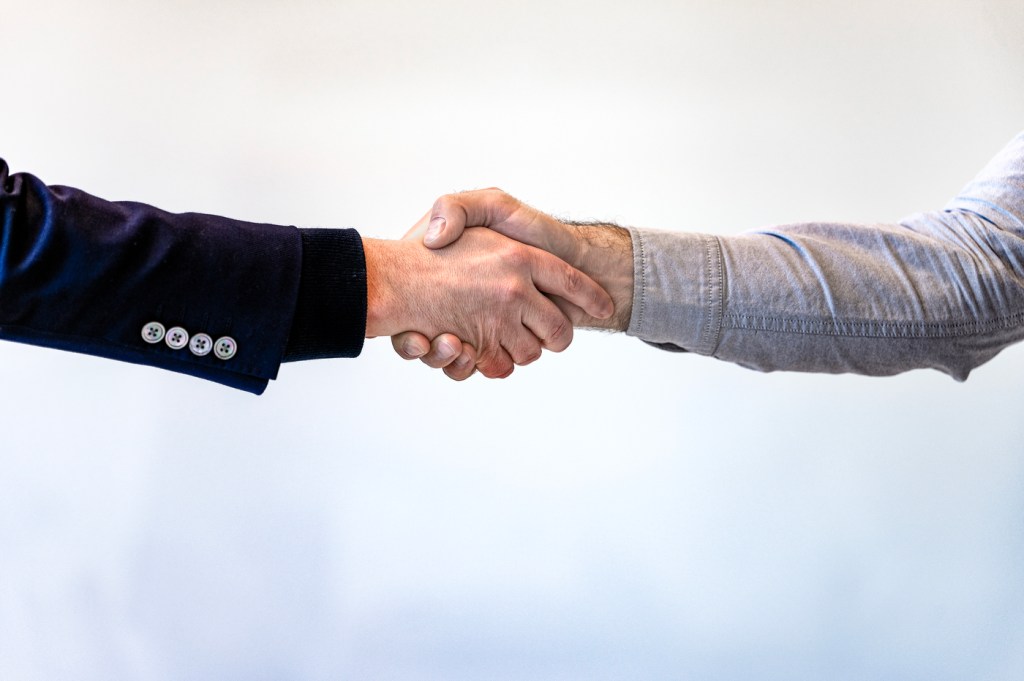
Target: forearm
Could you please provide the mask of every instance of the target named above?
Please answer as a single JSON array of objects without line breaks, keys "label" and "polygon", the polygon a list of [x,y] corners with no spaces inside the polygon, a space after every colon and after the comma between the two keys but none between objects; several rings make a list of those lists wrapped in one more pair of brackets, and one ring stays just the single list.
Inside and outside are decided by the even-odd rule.
[{"label": "forearm", "polygon": [[[276,375],[281,361],[319,356],[355,356],[361,347],[365,301],[360,240],[352,230],[298,230],[293,227],[258,224],[196,213],[174,214],[140,203],[110,202],[69,187],[48,186],[30,174],[9,174],[6,163],[0,165],[0,338],[95,355],[182,372],[257,393]],[[145,338],[142,331],[152,321],[168,329],[179,326],[192,336],[229,337],[235,340],[236,352],[227,359],[200,346],[173,347],[156,336]]]},{"label": "forearm", "polygon": [[937,368],[963,380],[973,368],[1024,336],[1024,247],[1020,217],[1024,212],[1024,139],[1018,138],[945,210],[912,216],[898,224],[856,225],[817,223],[779,227],[732,237],[633,230],[636,289],[629,333],[650,342],[712,356],[762,370],[788,370],[886,375],[921,367]]},{"label": "forearm", "polygon": [[[629,333],[654,343],[667,344],[764,371],[781,370],[887,375],[922,367],[936,368],[963,380],[973,368],[1023,336],[1024,292],[1021,277],[992,252],[983,236],[972,244],[921,232],[944,228],[934,215],[911,226],[815,224],[781,227],[765,233],[728,237],[665,234],[639,230],[635,234],[641,245],[637,296]],[[1011,237],[998,246],[1024,257],[1020,240]],[[978,227],[976,217],[952,214],[947,218]]]}]

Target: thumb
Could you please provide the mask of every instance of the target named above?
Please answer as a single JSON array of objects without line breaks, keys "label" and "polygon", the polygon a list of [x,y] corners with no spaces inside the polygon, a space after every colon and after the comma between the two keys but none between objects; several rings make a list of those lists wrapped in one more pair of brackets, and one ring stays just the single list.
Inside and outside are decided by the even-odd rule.
[{"label": "thumb", "polygon": [[455,197],[459,195],[447,195],[438,199],[426,217],[425,231],[423,237],[423,242],[426,247],[433,249],[444,248],[457,240],[462,234],[466,226],[467,218],[467,211],[463,204]]},{"label": "thumb", "polygon": [[445,195],[438,199],[430,212],[427,229],[423,241],[424,245],[432,249],[442,248],[456,241],[467,227],[493,227],[507,220],[522,204],[516,199],[497,188],[490,188]]}]

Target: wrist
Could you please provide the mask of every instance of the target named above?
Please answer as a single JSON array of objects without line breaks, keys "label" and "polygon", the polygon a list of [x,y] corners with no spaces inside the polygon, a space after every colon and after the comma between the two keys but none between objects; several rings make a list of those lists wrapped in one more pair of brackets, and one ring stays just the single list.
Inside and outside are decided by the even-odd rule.
[{"label": "wrist", "polygon": [[401,242],[364,238],[363,243],[366,264],[367,300],[366,337],[390,336],[405,330],[401,323],[404,316],[400,305],[402,297],[398,289],[400,283],[396,278],[402,271],[400,253],[398,246]]},{"label": "wrist", "polygon": [[587,316],[574,321],[574,326],[617,331],[624,331],[628,328],[632,312],[634,279],[632,239],[627,229],[611,224],[581,223],[567,223],[575,233],[577,247],[573,265],[590,276],[608,292],[615,306],[614,314],[607,319],[599,319]]}]

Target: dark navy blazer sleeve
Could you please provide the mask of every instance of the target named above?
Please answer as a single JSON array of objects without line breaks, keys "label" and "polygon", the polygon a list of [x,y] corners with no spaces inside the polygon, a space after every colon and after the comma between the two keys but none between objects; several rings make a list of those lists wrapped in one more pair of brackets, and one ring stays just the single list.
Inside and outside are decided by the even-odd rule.
[{"label": "dark navy blazer sleeve", "polygon": [[[252,223],[196,213],[174,214],[141,203],[104,201],[72,187],[48,186],[30,174],[10,174],[6,163],[0,159],[0,338],[158,367],[195,376],[258,394],[276,377],[281,361],[359,355],[365,328],[365,267],[360,239],[354,230],[301,230],[291,227]],[[235,354],[173,347],[171,342],[150,343],[142,335],[149,322],[185,329],[191,338],[204,333],[214,342],[226,337],[234,340]]]}]

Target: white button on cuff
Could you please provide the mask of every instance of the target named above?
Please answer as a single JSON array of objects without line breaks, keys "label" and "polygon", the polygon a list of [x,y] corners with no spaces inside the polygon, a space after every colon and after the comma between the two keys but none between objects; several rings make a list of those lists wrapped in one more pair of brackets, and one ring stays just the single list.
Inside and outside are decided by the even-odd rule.
[{"label": "white button on cuff", "polygon": [[215,355],[222,360],[228,360],[235,356],[237,352],[237,343],[233,338],[224,336],[218,339],[214,346]]},{"label": "white button on cuff", "polygon": [[199,333],[192,337],[189,343],[189,350],[195,355],[201,357],[210,353],[213,349],[213,339],[208,335],[204,333]]},{"label": "white button on cuff", "polygon": [[155,321],[146,324],[142,330],[142,338],[148,343],[153,344],[158,343],[164,339],[165,335],[165,327],[160,323]]},{"label": "white button on cuff", "polygon": [[187,331],[180,327],[173,327],[167,331],[165,342],[171,348],[177,350],[186,346],[189,341],[189,335]]}]

